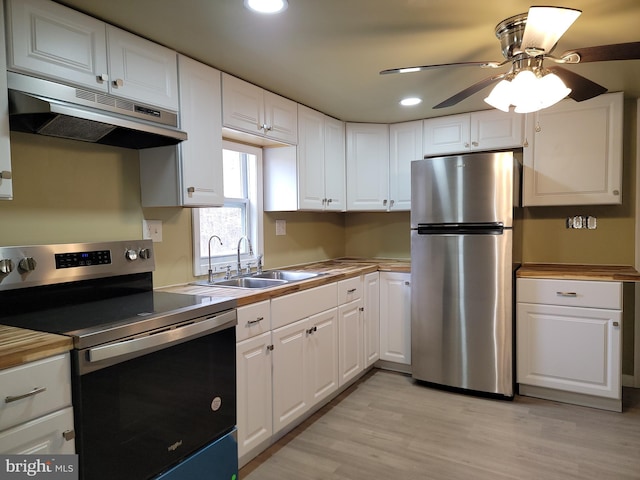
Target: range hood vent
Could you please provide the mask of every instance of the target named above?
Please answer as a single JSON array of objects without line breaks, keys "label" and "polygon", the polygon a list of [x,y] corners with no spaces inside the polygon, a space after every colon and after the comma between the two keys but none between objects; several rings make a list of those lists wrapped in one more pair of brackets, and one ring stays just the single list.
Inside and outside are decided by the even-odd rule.
[{"label": "range hood vent", "polygon": [[187,134],[177,128],[177,117],[175,113],[102,94],[12,72],[8,72],[10,128],[15,131],[25,132],[134,149],[142,149],[176,144],[187,139]]}]

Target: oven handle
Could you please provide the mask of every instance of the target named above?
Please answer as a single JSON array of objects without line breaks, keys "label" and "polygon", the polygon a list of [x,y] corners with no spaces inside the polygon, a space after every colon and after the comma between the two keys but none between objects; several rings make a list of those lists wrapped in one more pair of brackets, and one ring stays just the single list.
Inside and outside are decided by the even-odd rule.
[{"label": "oven handle", "polygon": [[235,309],[230,311],[210,317],[204,320],[152,334],[143,337],[122,341],[116,343],[90,348],[87,357],[89,362],[99,362],[137,353],[144,351],[146,353],[163,349],[167,347],[235,326],[237,322]]}]

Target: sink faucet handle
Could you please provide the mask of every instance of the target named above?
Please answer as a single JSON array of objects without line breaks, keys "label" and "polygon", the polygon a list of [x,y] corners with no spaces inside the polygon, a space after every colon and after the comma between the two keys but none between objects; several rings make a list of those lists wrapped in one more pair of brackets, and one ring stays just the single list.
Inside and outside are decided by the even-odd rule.
[{"label": "sink faucet handle", "polygon": [[231,277],[231,265],[227,265],[226,267],[226,271],[224,279],[230,279]]},{"label": "sink faucet handle", "polygon": [[245,269],[246,274],[250,274],[251,272],[251,264],[252,266],[251,262],[247,262],[246,267],[245,266],[246,270]]}]

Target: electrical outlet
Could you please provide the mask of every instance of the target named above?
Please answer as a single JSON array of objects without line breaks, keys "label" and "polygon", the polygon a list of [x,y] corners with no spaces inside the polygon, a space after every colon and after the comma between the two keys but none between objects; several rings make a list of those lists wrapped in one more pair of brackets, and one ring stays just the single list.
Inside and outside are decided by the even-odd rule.
[{"label": "electrical outlet", "polygon": [[150,239],[154,242],[162,242],[162,220],[149,220],[143,219],[142,225],[143,231],[143,239]]}]

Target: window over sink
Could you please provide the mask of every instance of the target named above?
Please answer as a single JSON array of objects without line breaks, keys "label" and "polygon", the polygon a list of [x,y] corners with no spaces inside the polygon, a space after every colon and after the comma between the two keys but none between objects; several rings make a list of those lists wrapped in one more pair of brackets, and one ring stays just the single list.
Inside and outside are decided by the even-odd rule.
[{"label": "window over sink", "polygon": [[240,244],[241,262],[243,267],[249,262],[255,267],[258,255],[263,253],[262,222],[262,152],[260,148],[223,140],[224,205],[221,207],[193,208],[194,276],[206,275],[209,268],[209,239],[215,234],[220,240],[213,238],[210,243],[211,259],[211,267],[214,273],[225,272],[228,265],[235,273],[237,262],[237,249],[239,240],[245,235],[250,241],[255,255],[250,255],[248,243],[243,240]]}]

